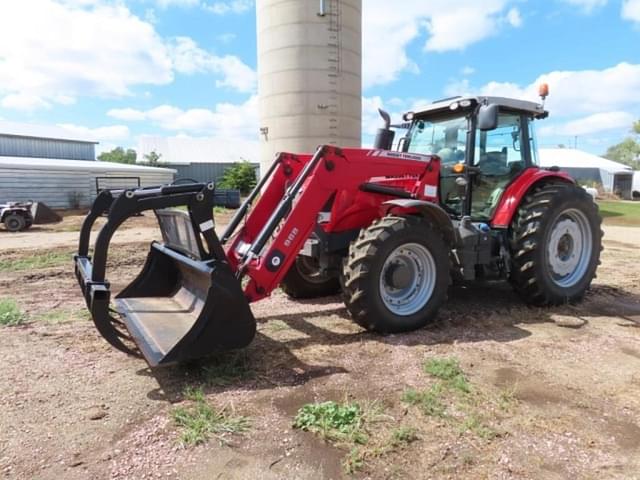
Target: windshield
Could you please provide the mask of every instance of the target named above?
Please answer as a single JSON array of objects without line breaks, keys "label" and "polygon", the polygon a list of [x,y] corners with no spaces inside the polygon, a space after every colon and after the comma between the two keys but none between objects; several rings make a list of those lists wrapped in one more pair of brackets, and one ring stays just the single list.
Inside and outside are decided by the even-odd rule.
[{"label": "windshield", "polygon": [[448,165],[463,162],[465,157],[467,126],[468,122],[466,117],[444,117],[439,119],[416,120],[410,130],[407,151],[415,153],[438,155],[444,165]]}]

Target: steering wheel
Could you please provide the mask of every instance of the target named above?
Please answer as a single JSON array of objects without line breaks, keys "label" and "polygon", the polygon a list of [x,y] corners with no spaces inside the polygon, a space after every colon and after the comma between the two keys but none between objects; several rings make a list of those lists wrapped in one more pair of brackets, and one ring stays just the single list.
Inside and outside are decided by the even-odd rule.
[{"label": "steering wheel", "polygon": [[480,171],[483,176],[499,176],[508,175],[511,171],[510,167],[503,162],[499,159],[492,157],[488,157],[485,159],[480,161],[477,165]]}]

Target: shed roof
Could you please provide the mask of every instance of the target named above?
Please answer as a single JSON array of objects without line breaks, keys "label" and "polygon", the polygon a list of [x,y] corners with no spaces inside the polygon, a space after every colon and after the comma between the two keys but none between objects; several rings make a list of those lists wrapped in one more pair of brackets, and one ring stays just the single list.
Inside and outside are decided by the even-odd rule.
[{"label": "shed roof", "polygon": [[32,138],[42,138],[95,144],[99,143],[97,140],[89,135],[83,135],[58,126],[27,124],[0,120],[0,135],[14,136]]},{"label": "shed roof", "polygon": [[156,172],[177,173],[174,169],[152,167],[136,165],[97,161],[72,160],[20,157],[4,157],[0,156],[0,168],[26,169],[33,170],[71,170],[80,171],[103,172],[147,173]]},{"label": "shed roof", "polygon": [[549,148],[549,149],[539,149],[540,165],[543,167],[549,167],[556,166],[562,168],[596,168],[612,173],[632,172],[632,168],[626,165],[597,156],[577,149]]}]

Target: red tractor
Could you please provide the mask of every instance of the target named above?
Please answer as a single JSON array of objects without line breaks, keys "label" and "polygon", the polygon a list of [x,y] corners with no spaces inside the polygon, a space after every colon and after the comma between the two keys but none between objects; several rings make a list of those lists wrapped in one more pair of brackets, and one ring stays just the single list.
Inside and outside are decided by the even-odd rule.
[{"label": "red tractor", "polygon": [[[185,184],[100,193],[83,225],[75,266],[78,279],[97,328],[110,343],[124,352],[135,352],[132,340],[151,366],[199,358],[216,351],[245,347],[254,338],[256,323],[248,304],[266,298],[278,285],[293,298],[317,297],[342,291],[346,307],[355,321],[368,330],[385,333],[415,330],[433,321],[452,281],[503,279],[509,281],[527,304],[552,305],[581,300],[594,277],[601,252],[601,220],[592,198],[557,168],[539,168],[532,123],[549,115],[539,103],[494,97],[461,97],[438,101],[419,112],[405,113],[403,124],[394,127],[408,130],[393,151],[394,132],[387,114],[373,149],[356,149],[322,146],[312,155],[281,153],[239,210],[220,238],[215,233],[211,207],[215,188],[213,184]],[[105,269],[109,240],[120,224],[132,215],[151,208],[156,211],[164,241],[152,243],[144,269],[134,281],[117,295],[113,312]],[[108,221],[97,237],[93,258],[89,257],[89,236],[94,220],[108,210]],[[188,213],[166,208],[186,204]]]}]

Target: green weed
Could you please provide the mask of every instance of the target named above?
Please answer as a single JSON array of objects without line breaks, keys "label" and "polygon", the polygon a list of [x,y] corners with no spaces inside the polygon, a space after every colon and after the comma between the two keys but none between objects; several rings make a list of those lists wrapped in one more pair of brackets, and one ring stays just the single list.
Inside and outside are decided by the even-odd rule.
[{"label": "green weed", "polygon": [[397,447],[407,445],[416,441],[419,439],[417,432],[415,428],[403,426],[393,430],[392,435],[391,445]]},{"label": "green weed", "polygon": [[[462,433],[469,431],[483,439],[490,440],[497,436],[496,432],[483,421],[482,409],[486,405],[494,405],[504,410],[509,409],[515,402],[515,396],[514,391],[503,391],[497,396],[485,394],[481,391],[472,388],[459,364],[458,360],[454,358],[434,358],[426,361],[423,365],[424,371],[436,379],[435,383],[423,390],[407,389],[402,396],[402,401],[411,405],[419,407],[425,415],[442,418],[449,424],[455,427]],[[452,411],[447,411],[450,406]]]},{"label": "green weed", "polygon": [[470,393],[470,386],[461,368],[460,368],[458,360],[454,358],[443,358],[445,359],[434,358],[426,361],[423,367],[425,372],[443,381],[446,386],[464,393]]},{"label": "green weed", "polygon": [[229,413],[226,408],[216,409],[208,403],[201,389],[191,389],[185,392],[185,397],[194,403],[188,407],[179,407],[173,410],[172,415],[175,424],[181,429],[180,440],[184,445],[195,445],[203,443],[213,436],[223,444],[227,444],[227,435],[246,432],[250,426],[248,418],[241,416],[236,416]]},{"label": "green weed", "polygon": [[28,270],[35,270],[63,265],[71,262],[72,255],[67,252],[47,252],[30,255],[30,256],[21,258],[0,260],[0,272],[14,272]]},{"label": "green weed", "polygon": [[496,437],[497,433],[492,429],[483,423],[479,416],[475,414],[469,414],[464,420],[460,426],[461,432],[471,431],[479,437],[486,440],[490,440]]},{"label": "green weed", "polygon": [[352,442],[358,444],[364,444],[368,440],[363,428],[363,411],[358,403],[339,403],[332,401],[319,403],[307,404],[300,408],[294,420],[294,428],[315,433],[327,440],[341,442]]},{"label": "green weed", "polygon": [[385,414],[381,404],[377,402],[357,403],[327,401],[320,403],[307,404],[300,408],[294,420],[294,427],[302,430],[311,432],[332,443],[339,447],[345,447],[350,450],[343,461],[343,466],[346,472],[351,474],[363,467],[367,459],[379,457],[395,448],[395,444],[380,432],[385,432],[384,427],[375,427],[375,425],[384,421],[393,419]]},{"label": "green weed", "polygon": [[0,325],[13,326],[18,325],[22,323],[26,320],[26,316],[19,308],[17,303],[14,299],[10,298],[6,298],[4,299],[0,299]]},{"label": "green weed", "polygon": [[443,389],[441,383],[436,383],[426,390],[421,391],[417,391],[413,389],[409,389],[404,392],[402,397],[402,401],[411,405],[420,407],[424,414],[434,417],[443,418],[446,416],[446,407],[442,400]]}]

